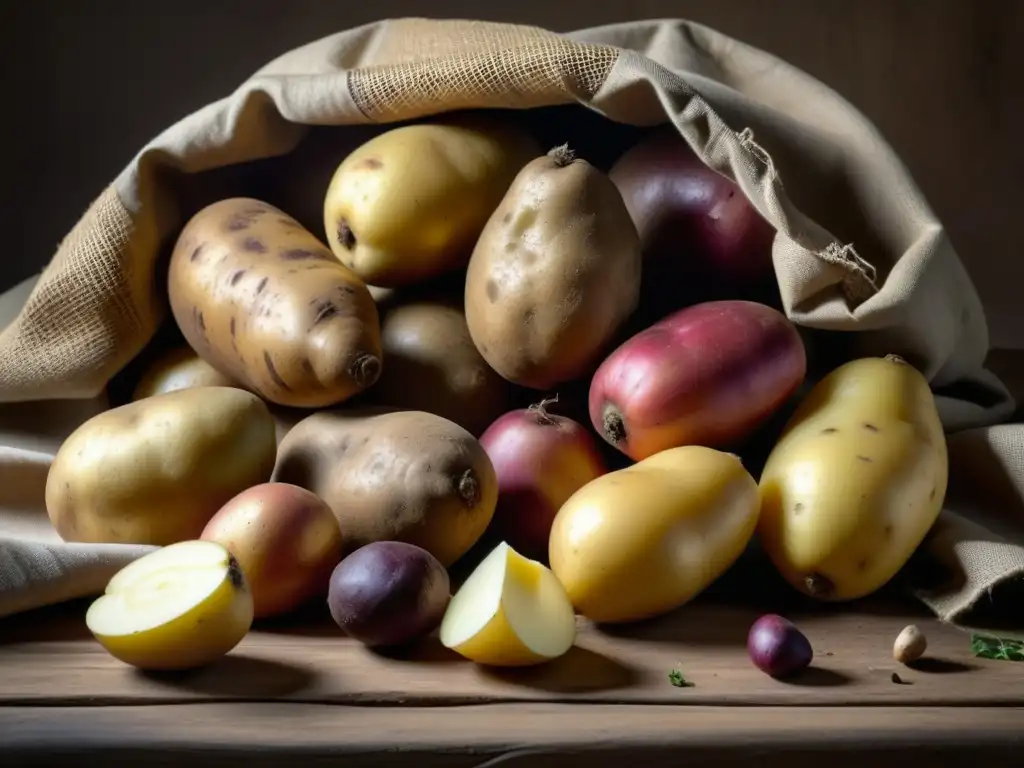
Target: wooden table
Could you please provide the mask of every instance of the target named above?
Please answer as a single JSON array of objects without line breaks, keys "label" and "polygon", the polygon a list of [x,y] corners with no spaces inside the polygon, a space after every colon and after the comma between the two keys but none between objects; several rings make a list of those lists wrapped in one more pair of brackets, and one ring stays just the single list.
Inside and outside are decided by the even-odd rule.
[{"label": "wooden table", "polygon": [[[81,603],[39,611],[0,621],[0,762],[5,768],[90,760],[105,766],[259,766],[300,765],[542,768],[604,765],[629,760],[643,766],[802,766],[895,766],[914,756],[931,768],[974,761],[989,767],[1020,765],[1024,751],[1024,664],[974,658],[968,633],[933,620],[917,605],[886,597],[857,606],[825,609],[779,598],[746,601],[715,592],[668,617],[612,632],[582,622],[577,648],[548,666],[514,672],[488,672],[456,657],[431,639],[406,657],[384,657],[345,638],[321,616],[255,629],[232,654],[211,667],[187,674],[150,676],[128,668],[106,655],[85,631]],[[791,683],[775,681],[754,668],[745,654],[745,634],[756,616],[769,610],[783,612],[800,625],[816,649],[812,668]],[[930,642],[926,662],[912,669],[892,661],[893,638],[911,620],[923,628]],[[673,687],[667,675],[678,668],[693,687]]]}]

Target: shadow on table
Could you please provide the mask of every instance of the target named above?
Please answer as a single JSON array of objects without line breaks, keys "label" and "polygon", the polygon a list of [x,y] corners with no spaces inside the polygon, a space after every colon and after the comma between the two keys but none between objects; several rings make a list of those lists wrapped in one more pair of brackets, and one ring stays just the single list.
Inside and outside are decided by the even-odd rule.
[{"label": "shadow on table", "polygon": [[500,669],[478,667],[477,672],[482,677],[507,684],[555,694],[572,694],[604,692],[634,687],[638,682],[641,675],[637,669],[618,660],[579,646],[575,646],[563,656],[550,662],[535,667]]},{"label": "shadow on table", "polygon": [[307,692],[317,685],[318,675],[311,670],[279,661],[233,653],[208,666],[194,670],[178,672],[158,672],[135,670],[136,674],[150,683],[169,689],[212,697],[243,698],[250,700],[256,698],[275,698]]},{"label": "shadow on table", "polygon": [[676,611],[647,620],[629,623],[597,625],[598,632],[612,637],[650,642],[727,647],[745,647],[750,627],[759,616],[776,612],[797,623],[804,619],[856,613],[883,617],[926,618],[932,615],[920,602],[911,599],[894,584],[863,600],[833,604],[818,602],[798,592],[781,578],[761,551],[752,546],[732,568],[694,600]]}]

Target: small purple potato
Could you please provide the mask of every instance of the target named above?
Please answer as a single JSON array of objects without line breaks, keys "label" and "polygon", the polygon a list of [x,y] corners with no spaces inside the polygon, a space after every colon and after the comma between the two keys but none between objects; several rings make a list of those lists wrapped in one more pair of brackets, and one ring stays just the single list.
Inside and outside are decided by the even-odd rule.
[{"label": "small purple potato", "polygon": [[450,583],[448,573],[436,558],[422,548],[404,542],[382,541],[365,545],[343,559],[332,572],[329,585],[328,606],[334,620],[349,636],[370,647],[394,647],[409,644],[431,633],[440,624],[450,598]]},{"label": "small purple potato", "polygon": [[774,614],[768,614],[758,619],[752,626],[748,636],[748,653],[754,665],[769,676],[781,679],[791,676],[807,667],[813,659],[812,647],[806,636],[789,620]]}]

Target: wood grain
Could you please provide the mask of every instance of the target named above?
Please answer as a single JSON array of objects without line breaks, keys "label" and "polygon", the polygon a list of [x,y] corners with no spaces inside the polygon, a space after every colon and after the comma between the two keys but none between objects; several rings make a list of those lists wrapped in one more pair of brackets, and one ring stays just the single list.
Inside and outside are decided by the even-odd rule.
[{"label": "wood grain", "polygon": [[[80,607],[53,612],[45,619],[14,621],[0,626],[5,642],[0,648],[0,703],[10,705],[73,705],[162,704],[204,701],[263,701],[322,702],[366,705],[451,706],[482,702],[575,702],[668,705],[826,706],[859,705],[1024,706],[1024,665],[972,658],[966,632],[886,604],[862,606],[857,612],[793,609],[788,613],[810,638],[816,654],[812,667],[792,682],[775,681],[753,667],[744,651],[747,630],[760,613],[742,605],[699,602],[659,620],[617,630],[599,629],[581,619],[576,647],[563,658],[541,667],[511,671],[484,670],[459,658],[431,638],[404,656],[384,656],[367,650],[325,622],[253,631],[231,655],[204,669],[177,675],[142,674],[112,659],[85,633]],[[909,620],[920,624],[929,639],[929,660],[911,670],[892,661],[892,641]],[[668,683],[668,671],[679,668],[694,687],[676,688]],[[891,680],[895,671],[905,683]]]},{"label": "wood grain", "polygon": [[922,758],[930,768],[941,768],[979,761],[992,767],[1017,764],[1023,743],[1024,709],[874,708],[759,708],[756,712],[714,707],[577,706],[542,704],[514,704],[436,709],[377,709],[331,706],[233,703],[168,706],[53,709],[0,707],[0,749],[6,766],[50,765],[93,758],[105,766],[238,766],[261,768],[300,760],[303,768],[343,764],[346,768],[408,766],[419,768],[571,768],[626,764],[723,768],[820,766],[824,760],[830,768],[904,766],[909,757]]}]

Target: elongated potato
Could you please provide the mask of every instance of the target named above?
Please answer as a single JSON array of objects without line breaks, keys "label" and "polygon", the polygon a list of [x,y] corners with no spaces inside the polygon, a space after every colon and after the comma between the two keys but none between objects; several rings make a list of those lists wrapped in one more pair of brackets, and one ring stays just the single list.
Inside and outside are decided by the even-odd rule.
[{"label": "elongated potato", "polygon": [[215,368],[272,403],[295,407],[318,408],[340,403],[375,383],[382,368],[377,308],[365,284],[333,256],[329,249],[288,215],[263,202],[246,198],[233,198],[215,203],[198,212],[182,230],[171,258],[168,287],[172,314],[189,345]]},{"label": "elongated potato", "polygon": [[790,397],[805,378],[807,362],[800,334],[786,316],[771,307],[749,301],[716,301],[694,305],[672,314],[626,341],[603,361],[592,379],[589,401],[591,423],[606,441],[636,461],[678,445],[697,444],[723,449],[732,447],[752,434]]},{"label": "elongated potato", "polygon": [[493,515],[497,499],[497,478],[492,464],[477,440],[457,424],[432,414],[416,411],[389,411],[382,409],[318,411],[295,425],[281,441],[273,479],[307,488],[325,500],[335,513],[350,550],[378,540],[402,541],[424,548],[447,567],[469,550],[483,534]]},{"label": "elongated potato", "polygon": [[826,601],[851,600],[871,594],[890,580],[909,559],[939,515],[947,488],[948,468],[947,446],[934,399],[924,375],[898,357],[858,359],[840,366],[818,383],[801,403],[769,457],[760,480],[761,510],[758,535],[768,555],[788,582],[807,595]]},{"label": "elongated potato", "polygon": [[79,426],[62,444],[50,467],[44,496],[52,525],[65,541],[76,542],[166,545],[200,537],[205,525],[228,500],[250,487],[268,480],[274,466],[276,447],[274,422],[265,403],[248,391],[226,387],[195,387],[157,395],[100,413]]},{"label": "elongated potato", "polygon": [[593,621],[609,623],[637,621],[666,613],[688,602],[724,573],[741,555],[755,531],[758,513],[758,486],[736,456],[701,446],[684,446],[663,451],[626,468],[600,476],[582,487],[566,501],[556,516],[550,533],[549,554],[551,569],[564,586],[576,610]]},{"label": "elongated potato", "polygon": [[235,381],[221,372],[197,355],[191,347],[184,346],[171,349],[155,360],[143,374],[133,392],[132,399],[136,400],[182,389],[203,386],[237,386]]},{"label": "elongated potato", "polygon": [[480,234],[467,267],[464,301],[467,323],[473,341],[488,364],[510,382],[534,389],[549,389],[589,374],[597,365],[620,328],[637,307],[641,275],[641,253],[637,232],[618,190],[605,174],[561,145],[529,163],[518,174]]}]

